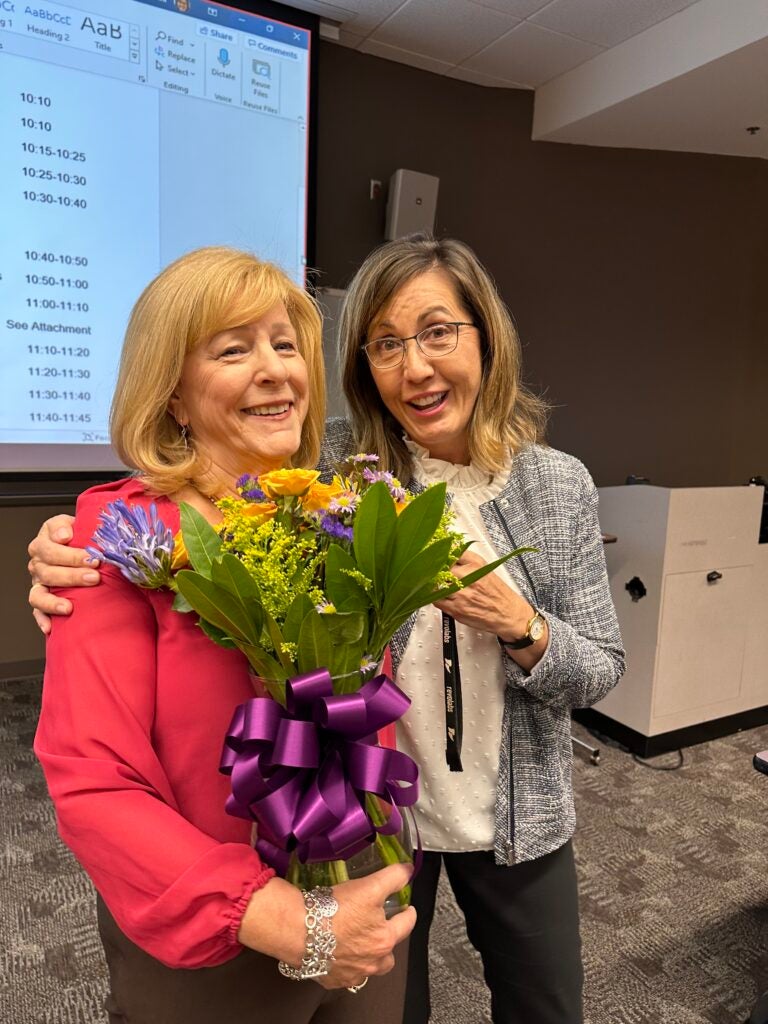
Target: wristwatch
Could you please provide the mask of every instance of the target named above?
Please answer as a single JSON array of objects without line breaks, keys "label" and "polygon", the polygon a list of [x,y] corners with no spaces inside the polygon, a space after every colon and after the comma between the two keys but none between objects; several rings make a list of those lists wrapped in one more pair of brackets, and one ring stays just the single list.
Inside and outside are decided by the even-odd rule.
[{"label": "wristwatch", "polygon": [[525,634],[520,639],[513,641],[507,641],[498,636],[497,639],[502,649],[520,650],[530,646],[542,638],[545,631],[546,621],[543,615],[538,609],[534,608],[534,614],[528,622]]}]

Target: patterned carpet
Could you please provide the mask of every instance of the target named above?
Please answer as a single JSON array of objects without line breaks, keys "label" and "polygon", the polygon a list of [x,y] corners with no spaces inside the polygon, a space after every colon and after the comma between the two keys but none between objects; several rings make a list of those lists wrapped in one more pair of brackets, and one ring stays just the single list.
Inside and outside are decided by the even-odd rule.
[{"label": "patterned carpet", "polygon": [[[580,876],[587,985],[587,1024],[742,1024],[761,989],[768,987],[768,780],[750,767],[753,752],[768,747],[768,727],[685,750],[685,768],[671,773],[648,770],[619,750],[603,747],[599,768],[576,756],[574,772],[579,820],[576,849]],[[0,683],[0,817],[3,827],[0,873],[3,895],[0,916],[0,1023],[5,1024],[95,1024],[103,1021],[104,968],[95,931],[92,887],[56,836],[53,816],[31,748],[39,701],[39,680],[18,680]],[[443,888],[433,938],[433,1024],[477,1024],[491,1019],[478,961],[467,940],[460,915],[448,891]],[[653,763],[675,763],[673,754]]]}]

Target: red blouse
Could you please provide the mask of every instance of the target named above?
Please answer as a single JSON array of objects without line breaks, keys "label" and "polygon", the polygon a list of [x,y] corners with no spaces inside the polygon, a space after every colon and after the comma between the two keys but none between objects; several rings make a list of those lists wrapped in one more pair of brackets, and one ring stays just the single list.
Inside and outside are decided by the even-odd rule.
[{"label": "red blouse", "polygon": [[[114,567],[104,566],[99,587],[63,591],[75,605],[71,617],[56,619],[48,643],[42,709],[35,745],[56,810],[60,835],[83,865],[124,933],[147,952],[172,968],[213,966],[233,958],[241,949],[236,933],[250,896],[274,875],[249,844],[250,824],[223,811],[230,781],[218,772],[222,742],[235,706],[254,695],[243,655],[214,645],[196,625],[196,616],[174,612],[169,592],[145,590],[125,580]],[[86,546],[93,535],[100,511],[117,498],[148,507],[151,501],[138,481],[131,478],[87,490],[78,500],[73,545]],[[175,533],[179,527],[179,508],[167,498],[155,499],[160,517]]]}]

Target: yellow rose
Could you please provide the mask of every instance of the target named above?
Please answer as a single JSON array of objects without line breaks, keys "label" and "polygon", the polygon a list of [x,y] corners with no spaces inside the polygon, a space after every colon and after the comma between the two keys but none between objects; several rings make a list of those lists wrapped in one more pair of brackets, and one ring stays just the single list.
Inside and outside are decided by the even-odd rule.
[{"label": "yellow rose", "polygon": [[268,498],[275,498],[281,496],[296,496],[303,495],[318,479],[320,475],[318,471],[302,469],[281,469],[259,475],[258,485]]},{"label": "yellow rose", "polygon": [[302,497],[301,502],[304,509],[309,512],[319,511],[327,509],[332,499],[343,492],[344,488],[339,481],[335,480],[330,484],[326,484],[319,482],[312,484],[307,493]]},{"label": "yellow rose", "polygon": [[272,502],[244,502],[239,512],[242,516],[250,518],[258,518],[260,523],[266,521],[276,514],[277,506]]},{"label": "yellow rose", "polygon": [[189,564],[189,558],[187,550],[184,543],[181,531],[174,536],[171,566],[171,571],[175,572],[183,568]]}]

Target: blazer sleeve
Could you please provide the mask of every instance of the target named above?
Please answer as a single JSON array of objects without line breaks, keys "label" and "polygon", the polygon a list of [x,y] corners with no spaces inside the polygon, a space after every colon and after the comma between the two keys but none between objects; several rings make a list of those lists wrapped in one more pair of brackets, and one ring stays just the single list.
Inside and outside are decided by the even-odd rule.
[{"label": "blazer sleeve", "polygon": [[106,568],[100,587],[68,593],[76,607],[70,618],[57,620],[49,640],[42,709],[35,745],[56,810],[60,835],[87,871],[126,936],[150,954],[172,968],[194,968],[214,965],[230,959],[243,949],[236,940],[240,920],[253,891],[266,883],[273,874],[246,843],[220,842],[193,825],[179,812],[170,783],[153,744],[157,620],[148,594]]},{"label": "blazer sleeve", "polygon": [[569,708],[588,707],[603,698],[623,675],[625,662],[623,645],[609,586],[601,532],[598,520],[598,496],[596,488],[586,469],[581,466],[578,499],[573,505],[567,556],[563,559],[564,571],[557,587],[557,606],[552,610],[541,608],[548,621],[549,639],[544,655],[529,674],[510,657],[505,657],[508,680],[542,702]]}]

